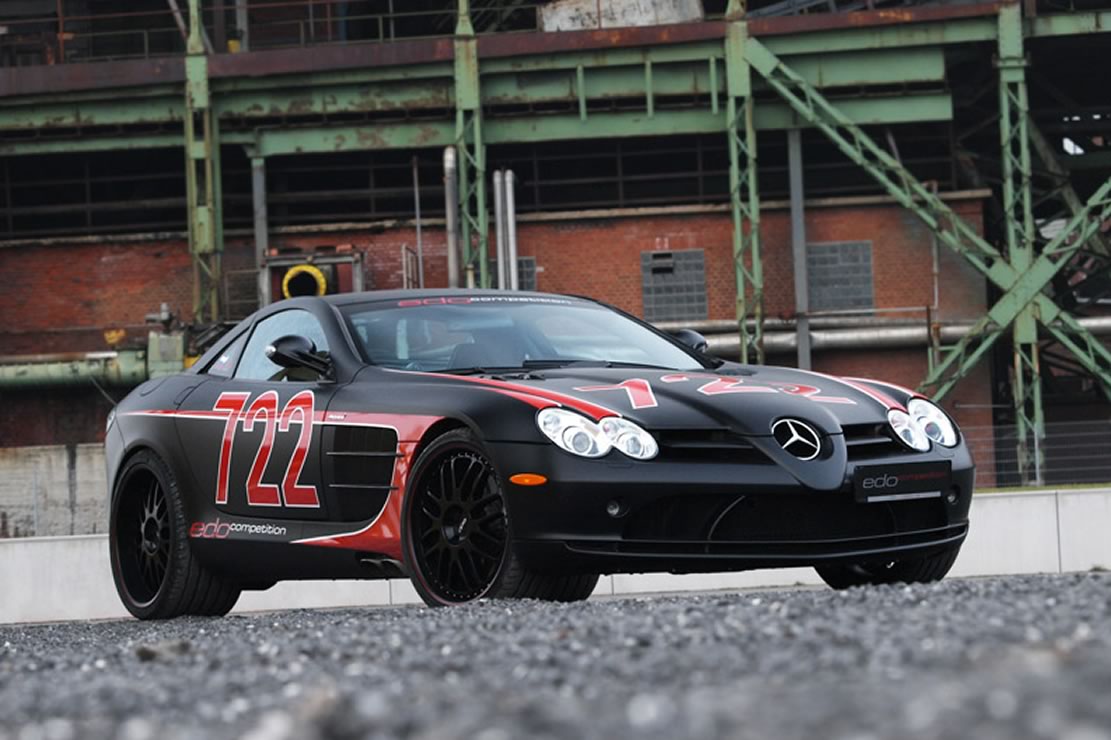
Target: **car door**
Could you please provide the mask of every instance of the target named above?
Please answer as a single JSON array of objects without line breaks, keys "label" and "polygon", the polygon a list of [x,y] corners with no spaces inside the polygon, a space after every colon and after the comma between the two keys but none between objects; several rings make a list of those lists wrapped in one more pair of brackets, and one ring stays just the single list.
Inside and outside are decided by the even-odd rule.
[{"label": "car door", "polygon": [[298,335],[312,340],[318,353],[328,353],[329,343],[318,316],[304,308],[290,308],[265,316],[239,338],[203,373],[207,378],[188,395],[176,416],[183,447],[193,468],[200,491],[220,511],[233,516],[275,519],[326,519],[328,515],[322,471],[322,435],[320,421],[335,391],[335,382],[303,368],[289,369],[276,365],[266,355],[266,348],[281,336]]}]

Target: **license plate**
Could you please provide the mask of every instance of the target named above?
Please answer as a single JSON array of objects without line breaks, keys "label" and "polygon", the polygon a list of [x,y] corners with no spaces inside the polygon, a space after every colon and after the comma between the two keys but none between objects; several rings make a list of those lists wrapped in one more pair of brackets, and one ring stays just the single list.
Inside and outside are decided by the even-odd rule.
[{"label": "license plate", "polygon": [[941,497],[950,486],[951,474],[951,464],[948,460],[939,462],[917,463],[897,465],[882,465],[857,467],[854,474],[854,492],[856,500],[864,502],[886,502]]}]

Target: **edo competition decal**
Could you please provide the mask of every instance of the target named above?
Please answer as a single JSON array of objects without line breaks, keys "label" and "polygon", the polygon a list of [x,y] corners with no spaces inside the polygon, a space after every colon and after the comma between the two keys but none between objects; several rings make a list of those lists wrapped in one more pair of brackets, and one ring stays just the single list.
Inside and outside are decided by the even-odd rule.
[{"label": "edo competition decal", "polygon": [[[306,462],[311,441],[315,402],[315,395],[307,389],[292,397],[279,412],[277,391],[270,390],[261,394],[248,406],[249,392],[225,392],[219,396],[213,407],[213,411],[224,411],[227,415],[220,448],[217,480],[216,505],[228,504],[231,457],[235,437],[240,428],[247,433],[253,431],[255,424],[263,424],[263,436],[246,481],[247,504],[251,506],[271,507],[320,508],[320,502],[316,486],[299,484],[299,478]],[[289,433],[293,424],[298,426],[296,445],[287,466],[280,485],[263,483],[262,478],[270,459],[277,433]]]},{"label": "edo competition decal", "polygon": [[214,522],[193,522],[189,531],[190,538],[199,539],[226,539],[232,534],[242,534],[260,536],[285,537],[287,530],[286,526],[267,524],[257,524],[238,522],[224,522],[218,517]]}]

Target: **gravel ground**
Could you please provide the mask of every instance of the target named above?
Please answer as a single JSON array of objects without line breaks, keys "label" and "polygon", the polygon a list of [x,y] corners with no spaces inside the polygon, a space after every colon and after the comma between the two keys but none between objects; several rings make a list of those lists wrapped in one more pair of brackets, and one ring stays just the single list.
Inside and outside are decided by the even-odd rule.
[{"label": "gravel ground", "polygon": [[0,738],[204,738],[480,738],[706,738],[934,738],[1111,740],[1111,574],[948,580],[939,584],[830,591],[822,589],[608,599],[573,605],[496,601],[444,611],[416,607],[281,613],[149,624],[129,621],[0,628]]}]

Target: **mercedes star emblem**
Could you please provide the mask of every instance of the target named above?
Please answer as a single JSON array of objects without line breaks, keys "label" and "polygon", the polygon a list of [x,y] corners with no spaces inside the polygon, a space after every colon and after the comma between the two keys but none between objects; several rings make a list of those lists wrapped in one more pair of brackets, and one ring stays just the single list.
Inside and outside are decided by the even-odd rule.
[{"label": "mercedes star emblem", "polygon": [[772,426],[772,433],[776,440],[784,450],[802,461],[809,461],[815,459],[820,454],[822,447],[821,438],[818,432],[810,425],[797,419],[786,418],[778,421]]}]

